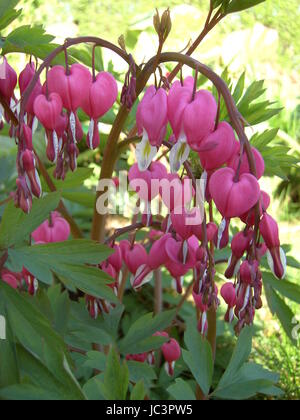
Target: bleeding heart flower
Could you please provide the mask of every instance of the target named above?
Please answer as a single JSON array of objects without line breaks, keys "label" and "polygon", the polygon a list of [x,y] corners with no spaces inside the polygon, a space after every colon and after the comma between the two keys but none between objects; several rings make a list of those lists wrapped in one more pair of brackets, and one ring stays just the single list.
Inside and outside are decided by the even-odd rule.
[{"label": "bleeding heart flower", "polygon": [[23,278],[26,283],[28,289],[28,293],[32,296],[35,296],[38,290],[39,286],[38,280],[24,267],[23,266],[22,274]]},{"label": "bleeding heart flower", "polygon": [[157,152],[157,148],[161,146],[163,140],[166,134],[166,130],[168,121],[167,114],[167,94],[165,90],[161,88],[157,89],[154,86],[150,86],[147,90],[137,109],[136,119],[139,135],[143,135],[143,139],[136,149],[136,157],[140,171],[144,171],[147,170]]},{"label": "bleeding heart flower", "polygon": [[268,214],[264,213],[259,225],[259,229],[268,249],[267,255],[270,268],[276,277],[280,279],[284,278],[286,273],[286,258],[285,254],[283,250],[280,246],[279,233],[278,226],[275,220]]},{"label": "bleeding heart flower", "polygon": [[125,252],[124,257],[125,263],[129,270],[133,275],[135,275],[138,269],[142,266],[146,265],[148,261],[148,257],[147,253],[145,249],[142,245],[137,243],[132,247],[131,247]]},{"label": "bleeding heart flower", "polygon": [[237,302],[236,296],[236,292],[233,283],[229,282],[223,285],[221,289],[221,295],[228,306],[229,305],[232,309],[236,304],[236,300]]},{"label": "bleeding heart flower", "polygon": [[217,104],[212,94],[208,91],[204,90],[200,90],[195,94],[195,99],[186,106],[183,117],[183,127],[189,145],[193,150],[198,151],[201,146],[202,141],[214,130],[216,114],[217,114]]},{"label": "bleeding heart flower", "polygon": [[176,207],[171,214],[171,220],[173,228],[180,237],[185,240],[189,239],[193,234],[194,236],[195,226],[197,227],[201,226],[202,220],[203,220],[201,212],[199,208],[193,208],[188,210],[184,207]]},{"label": "bleeding heart flower", "polygon": [[155,241],[150,250],[149,255],[145,260],[144,258],[145,264],[141,265],[136,272],[134,277],[132,280],[132,285],[135,290],[139,289],[143,285],[150,281],[152,278],[152,272],[168,262],[169,258],[168,254],[166,250],[166,241],[170,238],[170,234],[162,236],[159,240]]},{"label": "bleeding heart flower", "polygon": [[255,260],[250,263],[248,260],[244,260],[242,264],[241,265],[239,272],[241,282],[248,285],[253,286],[257,275],[259,263]]},{"label": "bleeding heart flower", "polygon": [[10,104],[11,99],[14,98],[14,90],[17,84],[17,75],[15,71],[8,63],[6,57],[3,57],[3,62],[1,65],[1,69],[2,77],[0,77],[0,94],[4,97],[8,104]]},{"label": "bleeding heart flower", "polygon": [[139,195],[140,199],[145,202],[145,208],[144,212],[147,216],[147,222],[145,223],[147,226],[150,224],[151,214],[151,201],[159,194],[160,188],[159,184],[161,180],[167,176],[167,171],[164,165],[159,162],[153,162],[150,166],[146,171],[140,171],[137,164],[134,164],[130,169],[128,175],[130,188],[135,191]]},{"label": "bleeding heart flower", "polygon": [[56,93],[62,98],[64,108],[71,112],[76,112],[78,108],[87,103],[89,92],[88,86],[89,88],[92,83],[92,77],[90,71],[80,64],[73,64],[70,68],[68,74],[63,66],[55,66],[51,69],[49,71],[47,75],[48,86],[49,92]]},{"label": "bleeding heart flower", "polygon": [[169,92],[167,100],[168,108],[168,119],[176,139],[177,141],[183,132],[183,117],[184,111],[188,104],[191,102],[193,89],[194,79],[192,78],[188,78],[192,82],[187,84],[187,79],[185,79],[183,87],[178,80],[173,84]]},{"label": "bleeding heart flower", "polygon": [[184,82],[183,87],[178,81],[173,84],[168,95],[168,118],[175,137],[175,145],[172,147],[169,158],[170,162],[171,172],[174,173],[178,172],[181,166],[187,159],[190,152],[190,148],[187,143],[187,140],[183,125],[183,119],[184,111],[191,101],[194,82],[194,78],[187,78]]},{"label": "bleeding heart flower", "polygon": [[38,198],[40,198],[42,194],[42,189],[39,175],[36,169],[36,164],[34,154],[31,150],[27,149],[21,153],[20,160],[22,168],[24,172],[27,184],[32,194]]},{"label": "bleeding heart flower", "polygon": [[229,235],[230,219],[223,218],[216,232],[215,233],[213,240],[215,245],[217,249],[221,249],[226,248],[229,242]]},{"label": "bleeding heart flower", "polygon": [[227,218],[239,217],[252,208],[258,201],[260,194],[260,188],[257,180],[252,174],[242,174],[237,181],[236,179],[236,175],[233,169],[229,168],[222,168],[215,172],[211,177],[209,183],[209,191],[218,209],[223,216]]},{"label": "bleeding heart flower", "polygon": [[227,313],[226,311],[225,318],[225,322],[229,322],[230,323],[233,321],[234,317],[234,308],[236,304],[237,300],[236,295],[236,291],[234,286],[232,283],[228,282],[223,285],[221,289],[221,295],[228,306]]},{"label": "bleeding heart flower", "polygon": [[[256,165],[257,179],[259,179],[263,176],[265,168],[265,165],[264,160],[262,156],[258,150],[256,148],[252,147],[251,149],[255,160]],[[240,144],[237,142],[235,142],[235,152],[230,159],[228,163],[228,167],[231,167],[236,172],[239,166],[240,156]],[[251,173],[249,166],[249,164],[246,152],[244,151],[240,168],[240,175],[248,173]]]},{"label": "bleeding heart flower", "polygon": [[56,130],[61,131],[65,129],[66,123],[65,117],[61,116],[63,106],[61,97],[55,93],[51,93],[48,98],[44,95],[39,95],[36,99],[34,103],[34,112],[36,116],[41,123],[46,129],[47,149],[47,156],[51,162],[56,162],[63,143],[59,141],[58,134]]},{"label": "bleeding heart flower", "polygon": [[126,356],[126,360],[129,361],[131,360],[134,361],[138,362],[143,363],[147,360],[148,355],[147,353],[144,353],[140,354],[130,354]]},{"label": "bleeding heart flower", "polygon": [[117,84],[113,76],[107,72],[100,72],[96,77],[89,87],[89,94],[86,98],[87,102],[82,105],[84,111],[91,119],[87,139],[87,144],[90,149],[94,149],[98,147],[100,140],[98,128],[98,120],[109,111],[117,99],[118,93],[118,89]]},{"label": "bleeding heart flower", "polygon": [[225,272],[225,277],[230,278],[237,274],[239,268],[239,264],[240,260],[244,254],[248,249],[253,239],[253,232],[251,229],[246,232],[238,232],[233,238],[231,243],[231,247],[232,253],[229,260],[227,269]]},{"label": "bleeding heart flower", "polygon": [[21,277],[20,274],[11,272],[8,270],[5,269],[1,271],[1,276],[0,276],[3,281],[13,288],[16,289],[19,287],[21,281]]},{"label": "bleeding heart flower", "polygon": [[49,243],[62,242],[68,240],[70,233],[70,227],[68,222],[57,213],[52,213],[49,219],[44,222],[32,233],[32,237],[35,242]]},{"label": "bleeding heart flower", "polygon": [[39,95],[36,99],[34,103],[34,112],[38,119],[44,127],[48,130],[54,131],[56,127],[58,119],[61,115],[63,106],[61,97],[56,93],[51,93],[48,98],[44,95]]},{"label": "bleeding heart flower", "polygon": [[166,133],[166,128],[168,120],[167,113],[167,94],[165,90],[161,88],[157,89],[153,86],[150,86],[147,90],[137,109],[137,115],[136,117],[139,136],[146,132],[150,145],[159,147],[161,145]]},{"label": "bleeding heart flower", "polygon": [[[266,192],[262,191],[261,192],[259,203],[260,211],[260,217],[263,213],[263,212],[267,210],[270,204],[270,199],[269,195]],[[255,209],[251,209],[250,211],[244,214],[240,217],[243,222],[249,226],[253,226],[255,223]]]},{"label": "bleeding heart flower", "polygon": [[[19,78],[19,85],[21,96],[23,96],[27,88],[31,82],[35,75],[36,71],[34,63],[31,63],[26,65],[25,69],[20,73]],[[39,78],[33,89],[33,90],[28,99],[25,110],[26,112],[29,116],[34,117],[34,104],[35,100],[38,96],[42,94],[42,86]]]},{"label": "bleeding heart flower", "polygon": [[193,196],[194,192],[192,185],[191,180],[187,178],[181,180],[178,174],[167,174],[165,178],[161,179],[160,185],[161,185],[160,191],[160,195],[164,203],[171,213],[175,208],[184,206],[190,203]]},{"label": "bleeding heart flower", "polygon": [[22,211],[28,214],[31,210],[32,206],[32,195],[27,183],[25,176],[26,175],[20,175],[17,179],[16,181],[17,189],[15,196],[15,205],[20,208],[22,209]]},{"label": "bleeding heart flower", "polygon": [[70,169],[71,169],[73,173],[77,168],[77,159],[79,155],[79,150],[76,144],[72,143],[67,145],[67,153],[68,153]]},{"label": "bleeding heart flower", "polygon": [[88,69],[79,64],[73,64],[67,73],[63,66],[55,66],[48,72],[47,76],[48,88],[51,93],[56,93],[61,97],[64,107],[70,112],[69,123],[74,142],[80,141],[83,135],[82,129],[77,116],[76,112],[79,107],[83,107],[88,101],[89,93],[88,87],[90,87],[92,83],[92,76]]},{"label": "bleeding heart flower", "polygon": [[217,129],[204,138],[201,144],[201,148],[198,153],[199,155],[202,167],[207,171],[217,169],[227,162],[230,157],[231,156],[236,142],[234,132],[231,126],[226,122],[224,121],[219,123]]},{"label": "bleeding heart flower", "polygon": [[119,245],[115,244],[112,248],[114,249],[114,253],[108,258],[108,262],[115,268],[117,272],[120,272],[122,268],[123,262],[122,253],[121,249]]},{"label": "bleeding heart flower", "polygon": [[174,372],[175,362],[179,359],[181,355],[181,351],[180,347],[178,343],[175,339],[171,338],[168,342],[163,344],[161,349],[164,357],[167,363],[166,362],[165,369],[166,371],[169,376],[173,376]]},{"label": "bleeding heart flower", "polygon": [[[207,240],[209,242],[213,240],[218,231],[218,228],[216,224],[212,222],[210,222],[206,224]],[[201,223],[201,225],[197,225],[193,226],[193,234],[201,241],[203,240],[202,225]]]}]

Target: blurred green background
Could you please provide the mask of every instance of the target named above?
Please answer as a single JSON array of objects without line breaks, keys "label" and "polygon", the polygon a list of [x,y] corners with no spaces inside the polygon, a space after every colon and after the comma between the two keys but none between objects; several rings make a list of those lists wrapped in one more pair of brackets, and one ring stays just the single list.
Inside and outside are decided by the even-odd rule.
[{"label": "blurred green background", "polygon": [[[242,73],[246,70],[246,86],[255,80],[265,79],[265,97],[284,109],[280,114],[261,126],[254,127],[259,131],[272,127],[279,127],[279,139],[288,143],[293,154],[300,156],[300,0],[268,0],[256,7],[238,14],[229,15],[212,31],[195,53],[194,57],[210,66],[220,75],[226,66],[233,79],[237,80]],[[115,43],[120,35],[124,34],[128,49],[132,51],[137,62],[140,63],[154,55],[157,47],[157,37],[152,26],[152,18],[156,7],[162,10],[170,6],[173,25],[171,33],[166,43],[165,50],[183,50],[190,40],[194,40],[201,30],[206,19],[209,0],[188,1],[174,0],[140,0],[136,1],[116,0],[23,0],[20,4],[24,12],[13,27],[22,24],[42,24],[50,34],[55,35],[59,43],[67,37],[82,35],[93,35],[105,38]],[[270,369],[281,370],[281,384],[287,399],[296,399],[300,397],[299,384],[299,349],[293,347],[285,336],[278,324],[265,307],[259,314],[263,323],[262,332],[256,337],[254,359]],[[299,168],[291,168],[287,179],[273,178],[263,178],[262,188],[273,195],[274,200],[270,211],[280,222],[280,234],[282,243],[293,244],[291,253],[299,260],[300,248],[300,177]],[[106,53],[105,61],[113,60],[116,71],[125,72],[124,64]],[[291,281],[299,282],[299,269],[289,269],[289,277]],[[300,317],[299,307],[289,302],[293,307],[294,312]],[[26,58],[22,55],[20,67],[24,65]]]}]

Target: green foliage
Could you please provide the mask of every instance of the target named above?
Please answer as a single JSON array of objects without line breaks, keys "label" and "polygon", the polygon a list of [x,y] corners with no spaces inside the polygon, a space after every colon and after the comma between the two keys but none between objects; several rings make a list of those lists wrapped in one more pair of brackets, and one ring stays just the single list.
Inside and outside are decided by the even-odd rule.
[{"label": "green foliage", "polygon": [[125,400],[127,394],[129,383],[129,373],[128,368],[125,362],[121,364],[118,356],[115,350],[111,349],[106,361],[106,367],[104,375],[104,380],[100,387],[103,395],[107,400]]},{"label": "green foliage", "polygon": [[156,349],[160,347],[163,343],[168,340],[164,337],[153,337],[152,335],[157,332],[163,330],[170,325],[175,315],[175,310],[166,311],[153,317],[152,313],[147,314],[143,316],[133,323],[129,330],[127,334],[121,342],[120,347],[121,352],[128,354],[132,353],[137,354]]},{"label": "green foliage", "polygon": [[[19,379],[13,385],[9,379],[4,382],[5,377],[1,371],[1,382],[0,398],[11,399],[17,398],[22,399],[68,399],[81,400],[85,398],[78,383],[71,372],[70,363],[70,358],[67,352],[66,346],[61,338],[52,328],[47,318],[38,310],[34,304],[1,281],[0,288],[0,306],[5,308],[6,318],[10,330],[13,331],[14,337],[8,336],[11,349],[13,349],[14,359],[10,358],[12,373],[17,369]],[[16,347],[16,339],[18,343],[18,347]]]},{"label": "green foliage", "polygon": [[6,14],[11,12],[16,7],[19,2],[19,0],[2,0],[0,6],[0,19],[2,19]]},{"label": "green foliage", "polygon": [[[283,108],[276,108],[272,107],[273,103],[268,100],[258,100],[263,96],[266,91],[263,80],[253,82],[247,89],[245,86],[245,73],[242,74],[234,86],[233,82],[226,68],[222,74],[222,77],[227,83],[235,101],[238,109],[246,125],[253,126],[260,124],[269,120],[280,113]],[[299,157],[293,153],[291,147],[287,144],[285,144],[277,138],[278,128],[268,129],[261,133],[257,132],[251,137],[251,145],[259,150],[265,161],[265,176],[277,176],[285,180],[290,170],[291,166],[295,167],[299,161]],[[228,114],[224,99],[222,97],[220,111],[220,120],[229,120]],[[213,90],[216,99],[218,95],[215,87]]]},{"label": "green foliage", "polygon": [[212,350],[210,345],[207,340],[200,335],[194,322],[189,322],[186,333],[184,338],[188,351],[183,350],[183,358],[185,362],[188,366],[201,389],[203,393],[207,396],[209,392],[212,381],[213,371],[213,359]]},{"label": "green foliage", "polygon": [[30,234],[48,218],[50,213],[57,208],[60,198],[60,193],[51,193],[39,200],[34,200],[31,212],[27,215],[23,213],[21,209],[15,208],[14,203],[10,202],[6,207],[1,221],[0,230],[0,248],[4,249],[12,246],[13,245],[18,245],[27,240],[28,242]]},{"label": "green foliage", "polygon": [[300,396],[299,379],[299,371],[298,367],[300,362],[300,357],[299,348],[292,345],[281,327],[280,330],[275,332],[271,332],[267,335],[265,331],[260,332],[255,341],[256,341],[252,354],[252,360],[261,364],[269,370],[276,371],[280,374],[280,379],[278,384],[284,393],[284,395],[280,395],[280,399],[295,400],[299,400]]},{"label": "green foliage", "polygon": [[271,394],[280,395],[280,390],[273,386],[278,382],[279,376],[264,369],[260,366],[252,363],[247,363],[251,352],[253,331],[252,328],[246,327],[241,333],[229,364],[216,389],[213,393],[213,396],[222,399],[233,399],[237,400],[250,398],[258,393],[270,395]]},{"label": "green foliage", "polygon": [[269,307],[273,315],[277,316],[285,332],[290,339],[293,344],[297,346],[297,342],[292,334],[294,314],[289,306],[285,302],[268,282],[269,281],[264,281],[265,291]]},{"label": "green foliage", "polygon": [[135,385],[131,393],[130,400],[135,401],[139,401],[144,400],[145,396],[145,392],[144,383],[142,380]]},{"label": "green foliage", "polygon": [[6,12],[2,13],[0,11],[0,31],[4,29],[9,25],[21,15],[22,10],[15,11],[17,10],[13,9],[8,9]]},{"label": "green foliage", "polygon": [[267,0],[242,0],[244,1],[238,0],[233,0],[229,2],[226,3],[230,3],[225,7],[225,10],[227,14],[232,13],[239,12],[255,6],[266,1]]},{"label": "green foliage", "polygon": [[189,384],[179,377],[178,380],[177,378],[174,384],[173,384],[167,389],[171,396],[177,400],[183,400],[192,401],[196,399],[194,393]]},{"label": "green foliage", "polygon": [[46,45],[51,43],[54,39],[53,35],[48,35],[45,31],[42,26],[31,27],[28,25],[19,27],[10,33],[5,39],[4,44],[2,48],[2,53],[5,54],[13,52],[22,52],[28,54],[35,54],[35,47],[39,47],[44,44]]}]

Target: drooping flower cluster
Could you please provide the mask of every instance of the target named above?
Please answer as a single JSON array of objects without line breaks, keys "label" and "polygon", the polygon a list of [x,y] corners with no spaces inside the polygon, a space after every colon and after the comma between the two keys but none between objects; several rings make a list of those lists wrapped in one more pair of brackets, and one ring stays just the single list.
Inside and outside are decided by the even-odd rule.
[{"label": "drooping flower cluster", "polygon": [[[150,281],[155,270],[165,267],[173,278],[176,291],[182,293],[184,276],[191,270],[194,276],[193,297],[199,313],[198,328],[203,335],[207,330],[207,313],[210,308],[217,308],[220,303],[214,279],[215,275],[214,257],[211,250],[214,246],[220,249],[226,247],[230,240],[230,225],[234,218],[245,225],[231,240],[231,255],[225,275],[228,279],[234,278],[234,283],[227,283],[221,290],[221,294],[228,305],[226,320],[230,322],[237,317],[237,333],[246,324],[252,324],[256,309],[261,307],[262,277],[259,268],[260,261],[266,252],[271,271],[280,279],[285,275],[285,255],[280,246],[277,222],[267,213],[270,197],[260,189],[259,180],[264,174],[264,161],[259,151],[252,147],[250,151],[237,141],[234,130],[228,122],[219,120],[218,104],[210,91],[197,88],[197,80],[189,77],[182,82],[177,81],[170,87],[148,87],[137,109],[136,122],[141,141],[136,148],[137,163],[130,168],[129,175],[130,186],[138,195],[146,208],[141,219],[143,226],[159,228],[159,232],[155,235],[151,232],[145,245],[125,240],[117,244],[113,241],[110,245],[116,252],[98,267],[112,277],[111,289],[118,295],[123,276],[124,266],[130,272],[133,289],[137,290]],[[84,134],[77,114],[80,107],[89,117],[90,123],[87,138],[87,146],[94,150],[100,143],[98,125],[99,119],[110,109],[116,100],[118,93],[116,81],[109,73],[101,72],[97,76],[80,64],[74,64],[70,67],[55,66],[48,71],[44,86],[38,79],[25,104],[25,119],[10,133],[18,139],[17,167],[18,171],[16,202],[25,212],[30,212],[33,195],[39,197],[42,193],[32,141],[37,118],[46,130],[47,154],[50,161],[56,163],[55,176],[63,180],[68,166],[73,172],[77,168],[78,144]],[[17,76],[5,59],[6,77],[4,83],[0,80],[0,92],[17,116],[20,112],[14,92],[17,84]],[[56,241],[69,232],[63,221],[58,221],[54,216],[51,227],[46,224],[32,237],[38,242]],[[199,155],[199,164],[202,168],[200,191],[194,179],[190,179],[191,169],[187,167],[190,150]],[[100,313],[109,311],[110,306],[105,300],[87,296],[87,306],[92,317],[96,318]],[[20,92],[24,94],[32,80],[37,78],[34,65],[30,62],[19,76]],[[152,216],[151,205],[157,196],[170,212],[161,224]],[[134,99],[135,81],[126,81],[120,100],[129,107]],[[169,174],[165,164],[153,160],[162,146],[169,148]],[[209,224],[204,217],[204,203],[209,202],[211,211]],[[213,222],[213,204],[222,218],[218,226]],[[173,135],[166,141],[167,127],[170,123]],[[184,164],[185,176],[177,174]],[[55,224],[60,225],[60,234],[55,233]],[[134,79],[134,68],[129,71]],[[9,115],[4,114],[5,119],[9,122]],[[251,163],[249,153],[254,157]]]},{"label": "drooping flower cluster", "polygon": [[[32,137],[39,121],[45,129],[46,149],[48,159],[56,165],[54,176],[58,179],[64,179],[68,168],[75,172],[77,166],[77,159],[79,152],[77,144],[82,139],[84,134],[77,113],[80,107],[90,119],[90,123],[86,139],[87,145],[91,150],[97,148],[100,142],[98,123],[100,118],[110,110],[117,98],[118,94],[117,84],[113,76],[109,73],[104,71],[94,76],[84,65],[74,64],[66,69],[62,66],[54,66],[48,72],[43,86],[38,76],[37,78],[35,66],[31,61],[20,74],[18,79],[17,74],[4,58],[5,79],[0,78],[0,93],[15,116],[19,119],[21,102],[16,99],[15,91],[18,81],[21,97],[25,100],[24,119],[19,124],[18,129],[11,123],[10,136],[18,139],[18,156],[17,167],[18,171],[16,203],[25,212],[29,212],[32,205],[32,196],[40,197],[42,192],[37,169],[37,164],[32,145]],[[0,123],[3,127],[3,116],[9,124],[12,117],[0,107]],[[27,90],[35,77],[36,81],[28,96]]]},{"label": "drooping flower cluster", "polygon": [[[122,266],[126,266],[131,275],[132,287],[137,290],[150,281],[155,270],[165,267],[174,280],[174,286],[178,293],[182,293],[184,276],[191,270],[194,276],[193,297],[199,313],[198,328],[203,336],[207,331],[207,313],[210,308],[218,309],[220,302],[214,279],[215,275],[214,260],[209,246],[209,242],[219,249],[225,248],[230,242],[230,222],[235,219],[243,223],[244,227],[231,240],[231,253],[225,275],[229,279],[234,278],[234,283],[226,283],[221,290],[221,295],[229,307],[225,318],[228,323],[237,318],[236,331],[240,332],[244,325],[253,323],[255,311],[261,307],[262,277],[259,267],[261,259],[266,252],[271,270],[280,280],[285,274],[285,257],[280,245],[277,222],[266,212],[270,202],[269,196],[260,189],[259,180],[264,174],[264,161],[258,150],[251,148],[256,168],[256,176],[251,172],[248,157],[243,147],[236,139],[234,130],[229,123],[217,120],[218,111],[216,101],[210,92],[202,90],[196,91],[194,78],[187,78],[183,83],[175,82],[169,91],[152,86],[148,88],[137,109],[137,124],[142,140],[137,147],[137,163],[130,168],[129,175],[130,187],[135,191],[146,207],[141,220],[144,226],[160,228],[155,234],[151,231],[145,245],[124,240],[117,246],[120,260],[117,268],[109,262],[103,264],[104,269],[111,274],[115,281],[113,288],[118,293]],[[198,153],[203,172],[201,185],[202,207],[192,204],[199,192],[191,180],[180,178],[177,172],[186,161],[191,149]],[[173,129],[173,144],[169,154],[170,174],[164,164],[154,159],[165,138],[168,121]],[[151,212],[151,203],[158,196],[170,212],[159,227]],[[203,217],[204,201],[214,204],[222,219],[218,227],[212,220],[208,224]],[[170,142],[164,145],[170,147]]]},{"label": "drooping flower cluster", "polygon": [[[164,332],[158,332],[153,335],[167,338],[169,340],[161,346],[161,350],[165,361],[165,370],[168,376],[174,376],[174,371],[176,360],[177,362],[181,355],[181,350],[179,344],[174,338],[170,338],[168,333]],[[148,362],[151,366],[155,365],[155,354],[154,350],[149,352],[138,354],[130,354],[126,356],[126,359],[130,361],[131,360],[142,363]]]}]

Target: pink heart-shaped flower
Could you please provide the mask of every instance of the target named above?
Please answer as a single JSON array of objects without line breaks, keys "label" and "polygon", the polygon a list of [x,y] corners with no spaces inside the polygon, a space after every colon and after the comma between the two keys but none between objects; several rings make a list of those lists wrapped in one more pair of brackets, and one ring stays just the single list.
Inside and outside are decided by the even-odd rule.
[{"label": "pink heart-shaped flower", "polygon": [[222,168],[215,172],[211,177],[209,183],[209,191],[220,213],[226,218],[239,217],[251,209],[258,201],[260,194],[260,188],[257,180],[252,174],[244,174],[239,177],[239,180],[235,181],[236,172],[230,168]]}]

